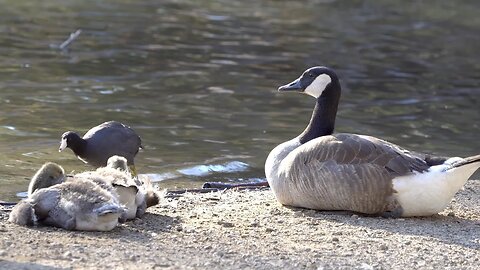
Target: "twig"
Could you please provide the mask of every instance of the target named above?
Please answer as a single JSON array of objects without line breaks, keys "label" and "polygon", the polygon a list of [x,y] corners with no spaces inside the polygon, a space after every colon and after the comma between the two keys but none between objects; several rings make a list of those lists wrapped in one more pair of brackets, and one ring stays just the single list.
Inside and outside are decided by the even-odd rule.
[{"label": "twig", "polygon": [[71,33],[67,40],[66,40],[61,44],[59,45],[59,49],[63,50],[67,48],[70,44],[78,38],[82,31],[83,30],[79,29],[72,33]]},{"label": "twig", "polygon": [[184,195],[186,193],[201,193],[220,192],[224,191],[228,189],[243,190],[257,189],[261,189],[268,188],[268,186],[263,185],[263,186],[258,183],[256,184],[258,185],[250,185],[250,186],[243,184],[244,185],[238,184],[226,184],[225,186],[221,187],[205,188],[191,189],[171,190],[167,190],[166,193],[165,197],[170,198],[180,197]]},{"label": "twig", "polygon": [[256,187],[269,187],[269,185],[267,181],[262,181],[264,182],[259,182],[239,183],[235,183],[235,184],[219,182],[205,182],[202,187],[203,188],[208,188],[227,189],[236,188],[251,187],[255,188]]},{"label": "twig", "polygon": [[7,212],[8,212],[12,211],[13,207],[18,203],[14,202],[10,202],[2,201],[0,199],[0,211]]}]

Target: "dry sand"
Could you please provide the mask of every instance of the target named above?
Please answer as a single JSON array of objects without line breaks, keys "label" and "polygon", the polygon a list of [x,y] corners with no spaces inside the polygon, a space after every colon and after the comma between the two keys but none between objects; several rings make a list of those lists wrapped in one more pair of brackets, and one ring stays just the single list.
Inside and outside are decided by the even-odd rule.
[{"label": "dry sand", "polygon": [[479,201],[480,181],[469,181],[464,190],[460,191],[447,209],[438,215],[425,218],[390,219],[360,216],[355,214],[342,212],[324,212],[283,207],[276,202],[271,190],[241,191],[229,191],[206,194],[188,194],[181,197],[168,199],[160,205],[151,208],[143,219],[125,223],[110,232],[75,232],[47,227],[27,228],[8,223],[6,219],[7,213],[0,210],[0,269],[61,269],[66,268],[85,269],[298,269],[480,269],[480,206]]}]

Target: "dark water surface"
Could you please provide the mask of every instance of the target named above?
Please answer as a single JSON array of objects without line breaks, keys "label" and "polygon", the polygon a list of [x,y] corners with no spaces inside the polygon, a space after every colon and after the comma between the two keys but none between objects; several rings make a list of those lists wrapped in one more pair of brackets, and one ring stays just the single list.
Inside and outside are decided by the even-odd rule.
[{"label": "dark water surface", "polygon": [[[10,1],[0,0],[0,199],[13,200],[17,192],[26,190],[29,177],[46,161],[58,162],[69,171],[81,171],[89,168],[76,159],[70,150],[58,154],[60,135],[67,130],[83,131],[104,121],[114,119],[130,124],[143,138],[145,150],[137,156],[137,170],[160,181],[160,187],[198,187],[204,181],[245,181],[264,178],[263,167],[266,156],[274,146],[297,135],[307,124],[314,101],[306,96],[276,94],[277,87],[294,79],[306,68],[315,65],[327,65],[336,69],[343,85],[343,95],[338,115],[337,131],[374,135],[413,149],[439,154],[467,156],[480,153],[480,1],[420,1],[410,4],[399,1],[239,1],[189,1],[183,0],[153,1]],[[82,29],[82,34],[65,52],[54,48],[77,29]]]}]

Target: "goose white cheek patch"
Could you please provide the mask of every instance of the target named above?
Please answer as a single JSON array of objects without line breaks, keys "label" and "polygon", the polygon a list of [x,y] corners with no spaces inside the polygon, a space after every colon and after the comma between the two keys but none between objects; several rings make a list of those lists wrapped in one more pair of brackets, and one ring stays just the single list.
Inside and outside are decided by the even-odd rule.
[{"label": "goose white cheek patch", "polygon": [[322,75],[317,76],[313,82],[307,87],[305,89],[304,93],[305,93],[314,97],[317,98],[320,96],[325,89],[328,84],[331,83],[331,78],[329,75],[325,74],[320,74]]}]

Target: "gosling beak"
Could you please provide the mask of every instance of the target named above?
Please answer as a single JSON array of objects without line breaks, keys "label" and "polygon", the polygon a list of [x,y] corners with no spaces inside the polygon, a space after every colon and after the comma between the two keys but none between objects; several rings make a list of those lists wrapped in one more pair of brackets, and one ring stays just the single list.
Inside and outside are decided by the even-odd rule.
[{"label": "gosling beak", "polygon": [[278,88],[278,91],[296,91],[300,92],[304,90],[300,82],[300,78],[299,78],[294,81],[286,85],[284,85]]},{"label": "gosling beak", "polygon": [[63,151],[67,146],[67,141],[66,139],[62,139],[61,142],[59,149],[59,152]]}]

